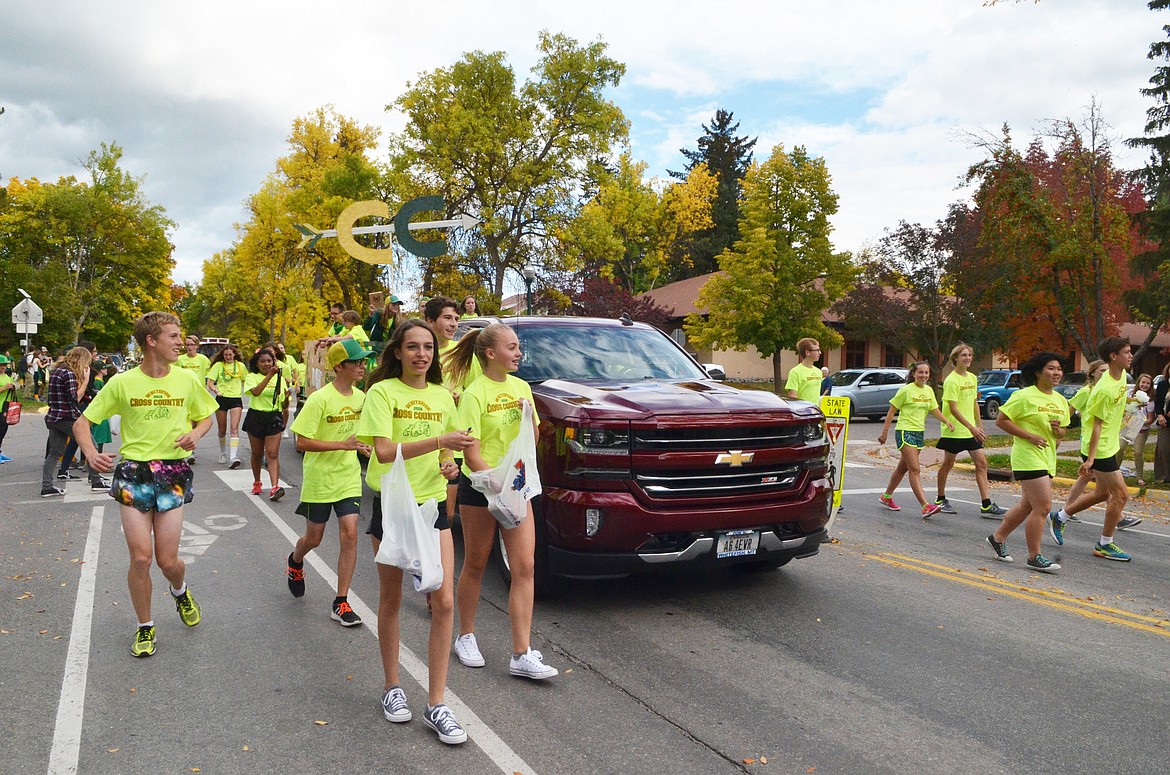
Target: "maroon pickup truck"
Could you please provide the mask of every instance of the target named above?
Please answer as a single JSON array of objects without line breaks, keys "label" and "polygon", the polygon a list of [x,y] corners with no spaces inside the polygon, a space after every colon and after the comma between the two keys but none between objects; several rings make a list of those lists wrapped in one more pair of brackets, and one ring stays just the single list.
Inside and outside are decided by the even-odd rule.
[{"label": "maroon pickup truck", "polygon": [[[771,569],[817,553],[824,538],[831,500],[826,441],[820,409],[805,402],[785,400],[769,392],[738,389],[713,381],[689,354],[658,329],[623,319],[521,317],[500,319],[478,318],[461,321],[461,331],[503,321],[517,332],[523,355],[517,376],[531,384],[540,419],[538,454],[543,493],[535,502],[537,587],[546,591],[562,578],[604,578],[688,564],[720,565],[749,564]],[[507,579],[506,554],[501,565]]]}]

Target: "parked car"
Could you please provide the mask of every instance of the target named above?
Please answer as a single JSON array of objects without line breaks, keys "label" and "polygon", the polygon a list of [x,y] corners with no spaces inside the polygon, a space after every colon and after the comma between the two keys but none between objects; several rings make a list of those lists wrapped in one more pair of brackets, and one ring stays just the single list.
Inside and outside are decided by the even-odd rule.
[{"label": "parked car", "polygon": [[848,397],[851,402],[851,416],[866,416],[874,420],[880,420],[885,416],[889,408],[889,401],[906,382],[908,370],[904,368],[883,368],[846,369],[831,375],[832,385],[832,395]]},{"label": "parked car", "polygon": [[1007,401],[1011,394],[1023,387],[1020,370],[1011,369],[993,369],[981,371],[977,380],[977,401],[981,416],[986,419],[995,420],[998,416],[1000,406]]},{"label": "parked car", "polygon": [[[828,445],[819,408],[803,402],[789,402],[770,392],[732,388],[712,378],[683,348],[657,329],[644,324],[593,318],[518,317],[461,320],[457,338],[472,328],[499,321],[512,327],[521,342],[522,362],[516,375],[531,384],[540,421],[538,455],[543,494],[534,501],[537,588],[546,593],[563,578],[615,577],[683,565],[753,565],[764,570],[819,553],[832,500],[828,472]],[[505,580],[511,580],[502,541],[496,546]]]}]

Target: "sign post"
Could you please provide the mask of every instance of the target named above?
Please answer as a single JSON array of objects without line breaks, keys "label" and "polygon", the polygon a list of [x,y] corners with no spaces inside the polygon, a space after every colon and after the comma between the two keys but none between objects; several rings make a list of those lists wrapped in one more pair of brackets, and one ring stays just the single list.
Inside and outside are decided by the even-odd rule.
[{"label": "sign post", "polygon": [[826,533],[830,530],[841,505],[844,469],[850,410],[850,398],[830,395],[821,397],[821,409],[825,417],[825,428],[830,441],[829,475],[833,490],[832,508],[829,521],[826,527]]},{"label": "sign post", "polygon": [[[22,345],[27,347],[32,345],[32,334],[37,333],[39,324],[43,323],[43,311],[22,288],[17,290],[25,297],[22,301],[12,308],[12,321],[15,326],[17,333],[25,336]],[[24,357],[23,350],[20,357]]]}]

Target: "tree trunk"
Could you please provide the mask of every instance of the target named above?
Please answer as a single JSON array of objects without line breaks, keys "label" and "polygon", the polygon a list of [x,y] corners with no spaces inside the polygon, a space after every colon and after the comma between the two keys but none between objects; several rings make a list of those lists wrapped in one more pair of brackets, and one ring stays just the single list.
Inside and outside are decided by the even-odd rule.
[{"label": "tree trunk", "polygon": [[784,396],[786,395],[783,388],[784,383],[782,378],[781,363],[782,351],[778,347],[772,357],[773,370],[774,392],[779,395]]}]

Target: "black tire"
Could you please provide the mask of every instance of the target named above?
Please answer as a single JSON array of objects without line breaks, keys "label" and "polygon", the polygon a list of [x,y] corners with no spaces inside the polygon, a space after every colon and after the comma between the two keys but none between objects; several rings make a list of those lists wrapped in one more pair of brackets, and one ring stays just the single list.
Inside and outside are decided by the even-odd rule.
[{"label": "black tire", "polygon": [[[547,544],[547,534],[544,528],[540,498],[538,497],[532,501],[536,532],[534,567],[534,584],[536,597],[543,599],[554,597],[564,590],[565,580],[552,574],[549,570]],[[496,530],[496,539],[493,548],[493,553],[503,581],[509,587],[511,583],[511,574],[503,539],[503,528]]]},{"label": "black tire", "polygon": [[986,419],[993,420],[997,419],[999,414],[1000,402],[995,398],[989,398],[985,404],[984,414]]},{"label": "black tire", "polygon": [[872,421],[881,421],[885,419],[885,414],[879,414],[877,415],[867,415],[867,418]]}]

